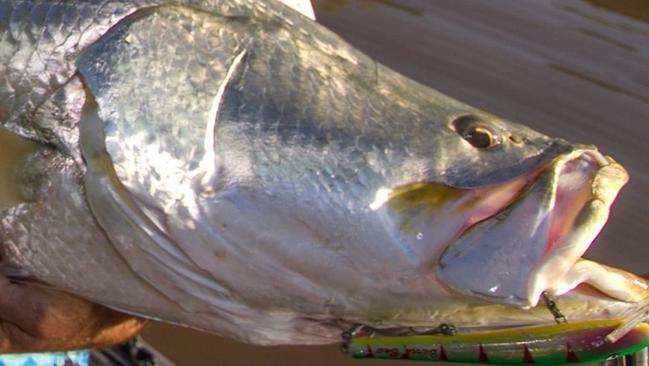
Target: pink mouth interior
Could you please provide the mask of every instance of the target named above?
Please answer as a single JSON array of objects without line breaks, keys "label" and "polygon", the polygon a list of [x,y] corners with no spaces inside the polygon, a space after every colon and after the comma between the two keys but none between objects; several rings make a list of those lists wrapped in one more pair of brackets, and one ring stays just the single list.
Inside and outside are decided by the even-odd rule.
[{"label": "pink mouth interior", "polygon": [[539,173],[534,173],[529,176],[518,178],[506,184],[496,187],[490,187],[478,189],[473,192],[475,198],[480,202],[473,207],[468,214],[460,231],[460,237],[469,229],[478,223],[489,219],[504,210],[516,200],[516,199],[534,179]]},{"label": "pink mouth interior", "polygon": [[[549,237],[545,252],[549,253],[555,247],[559,240],[567,234],[572,226],[580,210],[589,199],[591,195],[592,178],[598,169],[598,164],[589,156],[584,154],[564,164],[561,168],[556,192]],[[467,218],[460,232],[460,236],[477,223],[490,219],[509,207],[530,185],[534,184],[538,176],[548,167],[544,167],[529,175],[516,179],[502,186],[478,189],[473,193],[479,198],[480,202],[471,212]]]},{"label": "pink mouth interior", "polygon": [[567,235],[574,223],[575,219],[584,205],[591,197],[592,179],[598,168],[597,164],[589,155],[583,155],[578,158],[572,160],[563,165],[560,172],[558,186],[556,191],[555,204],[552,213],[553,217],[550,229],[549,239],[546,248],[546,254],[552,251],[560,240]]}]

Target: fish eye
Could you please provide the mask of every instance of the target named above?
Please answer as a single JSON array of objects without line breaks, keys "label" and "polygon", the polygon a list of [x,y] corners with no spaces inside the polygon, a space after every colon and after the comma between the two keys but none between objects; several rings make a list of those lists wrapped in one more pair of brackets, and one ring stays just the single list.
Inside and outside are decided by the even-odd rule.
[{"label": "fish eye", "polygon": [[493,131],[493,128],[488,125],[488,123],[474,116],[463,116],[456,119],[453,123],[455,129],[457,133],[473,146],[477,148],[484,149],[495,147],[501,143],[501,140],[499,135]]}]

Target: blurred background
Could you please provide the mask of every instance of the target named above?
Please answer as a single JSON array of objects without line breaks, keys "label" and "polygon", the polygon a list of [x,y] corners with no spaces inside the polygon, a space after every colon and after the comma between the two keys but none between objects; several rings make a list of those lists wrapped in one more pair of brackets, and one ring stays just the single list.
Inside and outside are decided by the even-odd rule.
[{"label": "blurred background", "polygon": [[[316,0],[314,5],[319,22],[377,60],[420,82],[462,101],[503,117],[525,124],[551,136],[558,136],[574,141],[596,144],[603,151],[622,163],[629,171],[632,178],[614,207],[610,221],[589,253],[590,258],[639,273],[649,272],[649,0]],[[337,345],[322,347],[253,347],[187,329],[159,324],[145,332],[145,339],[178,365],[377,365],[385,361],[355,361],[340,353]],[[407,363],[394,361],[388,364],[396,366]]]}]

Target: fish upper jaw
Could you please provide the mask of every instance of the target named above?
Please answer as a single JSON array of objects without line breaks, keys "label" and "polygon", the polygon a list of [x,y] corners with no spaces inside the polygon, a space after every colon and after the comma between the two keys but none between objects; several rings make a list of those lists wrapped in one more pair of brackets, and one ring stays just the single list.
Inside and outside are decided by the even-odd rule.
[{"label": "fish upper jaw", "polygon": [[625,301],[638,301],[649,296],[644,280],[620,270],[615,270],[581,258],[603,227],[608,217],[610,207],[619,191],[629,178],[626,171],[617,163],[593,149],[580,149],[558,157],[536,174],[533,182],[512,204],[490,217],[470,227],[454,242],[447,247],[440,257],[436,272],[437,279],[456,292],[485,299],[492,302],[509,304],[524,308],[535,307],[544,291],[558,295],[566,293],[581,283],[587,283],[615,299]]}]

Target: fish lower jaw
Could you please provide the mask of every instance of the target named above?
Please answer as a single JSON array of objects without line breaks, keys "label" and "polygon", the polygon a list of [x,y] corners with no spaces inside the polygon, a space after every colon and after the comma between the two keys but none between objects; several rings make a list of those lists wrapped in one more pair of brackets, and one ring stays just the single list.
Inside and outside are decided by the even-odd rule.
[{"label": "fish lower jaw", "polygon": [[626,171],[611,159],[606,157],[608,164],[600,162],[600,168],[594,176],[592,185],[591,198],[580,210],[569,232],[564,235],[551,250],[546,259],[535,268],[531,274],[528,289],[528,302],[532,307],[537,304],[542,293],[546,291],[551,294],[560,295],[567,293],[582,283],[588,284],[610,297],[620,301],[637,302],[648,297],[649,293],[646,281],[630,273],[580,258],[595,239],[607,221],[610,207],[622,186],[627,182],[628,178]]},{"label": "fish lower jaw", "polygon": [[552,287],[547,290],[548,293],[559,296],[567,293],[583,283],[589,285],[609,297],[618,300],[628,302],[639,302],[645,299],[649,299],[649,282],[646,280],[628,272],[584,259],[580,259],[561,280],[555,283]]}]

